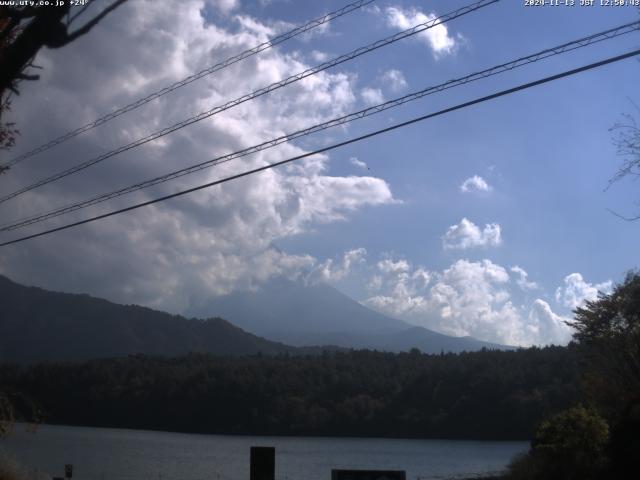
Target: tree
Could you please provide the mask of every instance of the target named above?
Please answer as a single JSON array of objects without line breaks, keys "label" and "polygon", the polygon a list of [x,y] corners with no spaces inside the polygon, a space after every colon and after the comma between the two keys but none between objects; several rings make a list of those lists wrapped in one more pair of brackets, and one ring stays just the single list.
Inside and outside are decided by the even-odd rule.
[{"label": "tree", "polygon": [[[513,462],[509,468],[508,479],[548,479],[629,478],[628,472],[637,472],[640,468],[640,272],[630,271],[622,283],[617,285],[610,294],[599,293],[598,298],[574,310],[574,320],[567,323],[575,329],[573,339],[582,359],[583,386],[592,407],[573,407],[542,422],[538,428],[529,453]],[[608,425],[612,425],[610,436]]]},{"label": "tree", "polygon": [[26,6],[16,7],[4,6],[0,7],[0,40],[2,47],[0,54],[0,92],[10,90],[17,94],[17,83],[21,80],[37,80],[39,76],[25,71],[33,66],[31,62],[42,47],[59,48],[66,45],[87,33],[106,16],[128,0],[116,0],[76,30],[70,31],[70,26],[96,2],[88,2],[71,15],[70,1],[58,6]]},{"label": "tree", "polygon": [[568,323],[577,330],[573,339],[578,343],[586,361],[585,379],[588,390],[607,414],[615,416],[633,403],[640,402],[640,272],[628,272],[623,283],[616,286],[611,294],[600,294],[597,300],[586,302],[585,306],[575,309],[575,320]]},{"label": "tree", "polygon": [[[92,30],[101,20],[128,0],[116,0],[103,10],[87,21],[82,26],[71,31],[71,25],[87,11],[95,2],[89,1],[83,6],[74,10],[72,16],[71,1],[58,6],[49,5],[33,6],[0,6],[0,150],[5,150],[12,147],[19,132],[12,122],[2,122],[3,114],[10,109],[10,94],[19,94],[18,83],[23,80],[36,80],[40,77],[31,70],[39,68],[32,63],[37,53],[42,47],[61,48]],[[9,167],[0,165],[0,174],[5,173]]]},{"label": "tree", "polygon": [[609,420],[612,426],[611,440],[607,451],[610,461],[610,466],[607,475],[611,478],[625,478],[624,472],[637,471],[640,466],[640,272],[634,271],[628,273],[623,283],[616,286],[611,294],[600,294],[598,299],[587,303],[582,307],[575,310],[575,320],[570,323],[576,330],[574,337],[582,351],[585,362],[584,383],[587,393]]},{"label": "tree", "polygon": [[606,449],[609,437],[609,428],[607,423],[594,409],[578,406],[563,411],[542,422],[537,430],[528,454],[513,461],[509,467],[507,479],[512,480],[524,479],[533,480],[583,480],[601,478],[607,466]]},{"label": "tree", "polygon": [[[16,137],[19,133],[13,122],[0,122],[0,150],[5,150],[9,149],[14,145]],[[2,113],[10,110],[11,103],[9,98],[0,98],[0,118],[2,118]],[[4,171],[0,166],[0,174]]]},{"label": "tree", "polygon": [[532,444],[532,449],[535,455],[539,455],[546,458],[549,468],[546,478],[556,478],[565,480],[595,477],[602,471],[606,463],[604,452],[609,438],[609,428],[607,422],[593,409],[578,406],[564,411],[543,422],[538,429]]},{"label": "tree", "polygon": [[[10,148],[14,145],[16,137],[19,133],[13,122],[4,122],[0,121],[0,150],[6,150]],[[5,49],[14,39],[17,32],[15,30],[10,32],[8,30],[5,34],[5,31],[8,27],[9,18],[2,16],[3,10],[0,10],[0,30],[2,31],[2,35],[0,38],[0,60]],[[0,89],[0,120],[3,116],[3,113],[10,110],[11,102],[8,95],[3,95]],[[0,174],[5,173],[8,168],[5,166],[0,166]],[[4,9],[6,7],[0,7],[0,9]]]}]

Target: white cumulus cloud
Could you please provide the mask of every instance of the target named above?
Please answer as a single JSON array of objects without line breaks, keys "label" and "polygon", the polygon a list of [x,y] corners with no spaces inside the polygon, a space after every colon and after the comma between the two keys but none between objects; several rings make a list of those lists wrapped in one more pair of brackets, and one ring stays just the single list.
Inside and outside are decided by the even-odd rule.
[{"label": "white cumulus cloud", "polygon": [[229,12],[238,8],[240,4],[240,0],[213,0],[212,3],[215,7],[224,13],[229,13]]},{"label": "white cumulus cloud", "polygon": [[373,275],[369,281],[367,285],[367,289],[372,291],[376,291],[380,289],[383,285],[383,281],[382,276],[378,275]]},{"label": "white cumulus cloud", "polygon": [[376,105],[384,102],[384,97],[381,90],[374,88],[366,87],[361,90],[361,96],[365,104],[370,105]]},{"label": "white cumulus cloud", "polygon": [[310,55],[313,60],[320,63],[325,62],[329,59],[329,55],[325,52],[320,51],[316,50],[313,50]]},{"label": "white cumulus cloud", "polygon": [[[416,35],[431,48],[435,59],[455,52],[457,45],[455,38],[451,37],[445,24],[439,24]],[[396,6],[386,8],[386,17],[388,25],[396,28],[400,30],[405,30],[419,24],[428,22],[437,18],[435,14],[426,14],[415,8],[406,9]]]},{"label": "white cumulus cloud", "polygon": [[571,339],[573,329],[565,323],[572,319],[559,315],[553,312],[549,304],[545,301],[541,299],[536,299],[533,304],[529,314],[527,328],[530,333],[538,338],[538,344],[553,344],[560,345],[568,343]]},{"label": "white cumulus cloud", "polygon": [[394,69],[390,69],[381,76],[381,80],[388,86],[391,91],[396,93],[399,92],[407,87],[407,83],[405,78],[403,74],[400,70]]},{"label": "white cumulus cloud", "polygon": [[516,265],[509,269],[514,273],[518,275],[518,279],[516,281],[517,285],[524,291],[539,289],[538,283],[534,282],[528,280],[528,273],[522,268]]},{"label": "white cumulus cloud", "polygon": [[596,299],[599,291],[606,293],[610,293],[612,286],[612,281],[610,280],[597,284],[593,284],[586,282],[580,273],[573,273],[568,275],[564,278],[563,285],[556,289],[555,297],[557,301],[566,307],[574,309],[580,306],[586,301],[592,301]]},{"label": "white cumulus cloud", "polygon": [[357,248],[345,252],[341,262],[336,264],[332,259],[328,259],[317,266],[311,273],[308,278],[309,283],[328,282],[334,282],[342,280],[350,274],[353,267],[364,262],[366,254],[366,249],[362,248]]},{"label": "white cumulus cloud", "polygon": [[377,266],[379,270],[385,273],[395,273],[404,272],[408,271],[410,267],[408,262],[405,260],[399,260],[395,261],[391,259],[385,259],[378,262]]},{"label": "white cumulus cloud", "polygon": [[496,223],[486,224],[483,230],[467,218],[463,218],[457,225],[450,226],[442,239],[444,249],[460,249],[462,250],[477,247],[486,247],[499,246],[502,242],[500,225]]},{"label": "white cumulus cloud", "polygon": [[485,179],[477,175],[475,175],[466,179],[460,186],[460,190],[465,193],[472,192],[488,192],[492,191],[492,187],[487,183]]},{"label": "white cumulus cloud", "polygon": [[[532,345],[565,344],[570,340],[571,328],[564,323],[568,318],[556,314],[544,300],[536,299],[529,304],[516,305],[512,298],[511,291],[513,283],[507,269],[487,259],[476,262],[460,259],[441,272],[426,272],[422,267],[414,268],[408,263],[397,273],[384,279],[379,277],[376,282],[376,293],[362,302],[368,306],[391,316],[444,333],[457,336],[469,336],[502,344],[526,346]],[[426,282],[416,281],[423,278],[423,273],[427,274]]]},{"label": "white cumulus cloud", "polygon": [[351,157],[349,160],[350,163],[355,166],[359,168],[364,170],[368,169],[368,167],[367,163],[361,160],[360,160],[356,157]]}]

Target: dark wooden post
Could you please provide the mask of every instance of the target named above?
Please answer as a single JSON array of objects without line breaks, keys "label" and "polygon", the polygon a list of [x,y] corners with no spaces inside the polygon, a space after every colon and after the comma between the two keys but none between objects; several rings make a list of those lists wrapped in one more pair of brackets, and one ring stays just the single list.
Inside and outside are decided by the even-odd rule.
[{"label": "dark wooden post", "polygon": [[275,447],[250,447],[250,480],[275,480]]},{"label": "dark wooden post", "polygon": [[375,470],[356,470],[336,469],[332,469],[331,474],[332,480],[406,480],[406,471]]}]

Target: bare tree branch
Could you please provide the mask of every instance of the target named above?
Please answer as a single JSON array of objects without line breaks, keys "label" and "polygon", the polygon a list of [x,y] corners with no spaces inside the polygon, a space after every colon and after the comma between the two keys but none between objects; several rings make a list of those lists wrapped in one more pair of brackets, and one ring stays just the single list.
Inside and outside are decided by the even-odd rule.
[{"label": "bare tree branch", "polygon": [[[640,176],[640,126],[634,115],[627,113],[622,115],[622,120],[614,124],[609,130],[612,134],[612,141],[617,150],[617,155],[623,159],[622,163],[613,176],[609,179],[608,184],[604,190],[609,190],[613,184],[625,178],[631,177],[636,181]],[[636,221],[640,220],[640,214],[629,216],[625,216],[608,209],[610,213],[626,221]],[[637,113],[640,114],[640,106],[629,97],[629,101]]]},{"label": "bare tree branch", "polygon": [[614,183],[629,175],[636,175],[636,170],[640,169],[640,129],[634,117],[629,114],[622,115],[626,121],[617,123],[609,130],[614,133],[613,142],[617,149],[617,154],[623,158],[623,162],[618,170],[609,181],[608,189]]},{"label": "bare tree branch", "polygon": [[67,23],[67,27],[68,27],[79,17],[88,10],[88,9],[92,4],[93,6],[93,2],[88,2],[78,10],[78,12],[73,15],[68,21]]},{"label": "bare tree branch", "polygon": [[627,217],[620,214],[608,208],[607,207],[607,211],[608,211],[615,216],[626,221],[630,221],[629,222],[640,220],[640,214],[637,216],[631,217]]},{"label": "bare tree branch", "polygon": [[[70,9],[69,1],[63,5],[54,7],[48,6],[17,8],[0,7],[0,26],[2,30],[2,42],[0,42],[0,93],[4,90],[10,90],[17,93],[16,84],[21,80],[36,80],[38,76],[25,73],[32,60],[42,47],[57,48],[63,47],[81,36],[86,34],[110,13],[128,0],[115,0],[101,12],[74,32],[68,32],[69,24],[87,10],[88,4],[82,7],[73,17],[69,17]],[[26,25],[22,25],[21,21],[27,18],[32,18]]]}]

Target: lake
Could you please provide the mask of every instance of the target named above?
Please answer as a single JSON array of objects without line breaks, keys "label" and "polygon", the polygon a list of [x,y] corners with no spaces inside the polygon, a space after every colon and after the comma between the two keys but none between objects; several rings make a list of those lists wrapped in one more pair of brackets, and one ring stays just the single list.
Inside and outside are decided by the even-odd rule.
[{"label": "lake", "polygon": [[26,466],[57,476],[63,476],[65,463],[74,463],[74,480],[249,480],[249,450],[251,446],[274,446],[276,450],[276,479],[281,480],[331,480],[331,468],[406,470],[408,480],[461,478],[499,471],[504,468],[513,456],[527,450],[528,442],[504,442],[308,437],[267,437],[207,435],[97,428],[41,425],[35,433],[26,432],[22,426],[18,426],[15,433],[0,442],[0,449],[8,453]]}]

